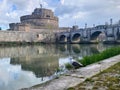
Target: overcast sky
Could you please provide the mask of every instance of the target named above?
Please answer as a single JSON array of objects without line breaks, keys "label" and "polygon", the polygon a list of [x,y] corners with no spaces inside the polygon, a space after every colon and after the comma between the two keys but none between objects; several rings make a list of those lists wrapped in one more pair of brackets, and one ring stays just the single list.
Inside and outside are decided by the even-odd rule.
[{"label": "overcast sky", "polygon": [[63,27],[63,26],[70,27],[73,25],[77,24],[80,27],[84,27],[85,22],[86,24],[87,22],[88,26],[92,26],[93,24],[97,25],[99,24],[103,24],[108,21],[109,23],[109,19],[112,18],[113,18],[113,22],[116,23],[120,18],[120,0],[0,0],[0,25],[3,29],[8,28],[9,23],[15,22],[19,22],[19,17],[24,15],[31,14],[34,9],[38,7],[40,7],[39,2],[41,2],[42,3],[44,8],[48,8],[53,10],[55,13],[55,15],[59,17],[59,25]]}]

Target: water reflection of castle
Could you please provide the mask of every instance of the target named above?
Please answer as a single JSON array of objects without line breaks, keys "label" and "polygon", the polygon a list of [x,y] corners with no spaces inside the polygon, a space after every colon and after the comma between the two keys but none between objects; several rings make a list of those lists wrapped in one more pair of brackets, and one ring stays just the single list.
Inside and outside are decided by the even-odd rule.
[{"label": "water reflection of castle", "polygon": [[45,57],[38,57],[34,58],[30,57],[25,57],[11,58],[11,59],[10,63],[14,65],[15,64],[20,64],[22,69],[22,70],[29,71],[33,71],[31,72],[35,73],[36,77],[44,77],[53,75],[55,73],[59,66],[58,63],[58,57],[51,57],[47,56]]},{"label": "water reflection of castle", "polygon": [[[41,77],[50,76],[54,74],[59,67],[60,58],[65,58],[69,56],[69,55],[74,56],[77,58],[78,57],[82,57],[88,55],[90,55],[94,53],[99,53],[100,50],[107,48],[107,46],[99,45],[80,45],[77,44],[73,45],[63,45],[53,46],[55,45],[50,46],[46,45],[48,46],[28,46],[23,48],[22,46],[22,48],[18,47],[14,47],[3,49],[6,51],[1,50],[3,48],[0,48],[0,55],[0,56],[4,57],[3,56],[11,57],[11,59],[10,63],[14,65],[17,64],[21,65],[21,68],[26,71],[30,71],[34,72],[37,77]],[[9,55],[7,56],[8,51],[9,51]],[[10,56],[10,51],[11,51],[12,54]],[[24,52],[24,55],[21,53]],[[16,51],[17,49],[17,53],[16,53]],[[20,48],[18,49],[15,48]],[[15,55],[17,54],[18,54],[19,55]],[[9,49],[13,49],[11,50]],[[1,52],[2,51],[4,52]]]}]

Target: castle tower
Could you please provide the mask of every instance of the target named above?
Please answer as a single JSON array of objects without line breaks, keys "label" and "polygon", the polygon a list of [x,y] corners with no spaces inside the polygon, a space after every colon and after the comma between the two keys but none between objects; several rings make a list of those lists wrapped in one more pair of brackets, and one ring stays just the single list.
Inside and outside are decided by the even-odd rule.
[{"label": "castle tower", "polygon": [[[58,29],[59,27],[58,22],[58,20],[59,22],[58,17],[54,16],[54,12],[51,11],[53,10],[42,8],[42,6],[39,8],[34,9],[34,10],[31,15],[29,15],[21,16],[20,19],[21,22],[19,23],[13,23],[9,25],[11,30],[19,31],[21,31],[17,29],[15,29],[19,27],[19,25],[22,26],[27,26],[25,25],[30,26],[30,29]],[[24,30],[20,30],[22,31],[24,31]]]}]

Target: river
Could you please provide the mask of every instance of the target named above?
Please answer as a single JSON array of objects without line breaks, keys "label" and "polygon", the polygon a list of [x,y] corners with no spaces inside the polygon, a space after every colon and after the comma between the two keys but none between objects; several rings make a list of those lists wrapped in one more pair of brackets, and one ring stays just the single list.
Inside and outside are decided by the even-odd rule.
[{"label": "river", "polygon": [[81,58],[84,56],[90,55],[101,52],[102,51],[113,46],[113,45],[94,44],[90,45],[84,45],[75,44],[71,45],[46,45],[28,46],[10,47],[0,47],[0,90],[18,90],[18,89],[31,87],[31,86],[43,83],[52,79],[62,72],[58,72],[59,67],[60,68],[64,68],[64,64],[68,62],[69,62],[69,57],[71,56],[75,58],[76,59]]}]

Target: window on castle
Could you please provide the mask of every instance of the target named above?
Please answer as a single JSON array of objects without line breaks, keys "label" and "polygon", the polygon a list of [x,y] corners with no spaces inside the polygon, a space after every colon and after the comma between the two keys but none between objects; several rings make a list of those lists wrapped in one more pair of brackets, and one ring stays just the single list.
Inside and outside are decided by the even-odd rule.
[{"label": "window on castle", "polygon": [[50,18],[50,15],[46,15],[46,17]]}]

